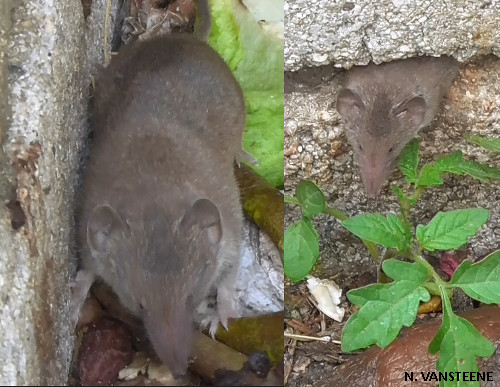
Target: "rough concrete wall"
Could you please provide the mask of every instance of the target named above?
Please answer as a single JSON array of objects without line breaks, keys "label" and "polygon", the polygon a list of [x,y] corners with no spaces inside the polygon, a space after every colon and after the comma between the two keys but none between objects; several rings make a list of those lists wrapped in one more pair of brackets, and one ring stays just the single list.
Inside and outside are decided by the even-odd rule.
[{"label": "rough concrete wall", "polygon": [[80,0],[26,0],[15,3],[9,12],[1,15],[12,20],[10,32],[4,35],[7,41],[7,66],[3,68],[3,75],[7,74],[6,94],[8,98],[7,120],[8,124],[3,146],[7,160],[1,160],[0,171],[12,171],[12,191],[2,195],[0,210],[0,332],[2,337],[0,355],[0,385],[15,385],[66,384],[73,343],[72,334],[68,322],[69,279],[74,270],[75,264],[71,248],[75,175],[78,166],[86,130],[86,111],[89,80],[85,56],[84,25],[82,6]]},{"label": "rough concrete wall", "polygon": [[347,68],[354,64],[365,64],[371,60],[377,63],[418,55],[452,55],[462,61],[476,54],[500,54],[500,0],[436,0],[359,0],[355,1],[343,0],[334,1],[328,0],[286,0],[285,5],[285,70],[291,71],[310,66],[317,66],[332,63],[339,67]]}]

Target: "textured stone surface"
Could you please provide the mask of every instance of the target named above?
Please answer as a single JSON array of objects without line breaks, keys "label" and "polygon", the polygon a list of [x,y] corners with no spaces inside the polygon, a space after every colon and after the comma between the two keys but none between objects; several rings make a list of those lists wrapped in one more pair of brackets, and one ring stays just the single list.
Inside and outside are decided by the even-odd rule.
[{"label": "textured stone surface", "polygon": [[0,212],[0,333],[2,338],[0,353],[0,385],[15,385],[66,384],[73,345],[73,337],[68,322],[69,279],[75,264],[71,248],[72,244],[74,188],[86,130],[86,111],[90,78],[86,63],[84,22],[81,2],[77,0],[48,0],[43,2],[35,1],[10,2],[12,9],[1,15],[10,18],[10,35],[6,35],[6,93],[9,103],[4,115],[8,123],[2,145],[7,159],[0,161],[1,175],[12,169],[12,190],[2,192]]},{"label": "textured stone surface", "polygon": [[432,55],[451,54],[462,61],[476,54],[500,54],[500,36],[497,32],[500,28],[500,2],[496,0],[459,0],[455,2],[422,0],[362,0],[358,1],[302,0],[285,0],[285,70],[297,70],[304,67],[324,65],[332,63],[339,67],[347,68],[354,64],[365,64],[372,60],[378,63],[418,55]]}]

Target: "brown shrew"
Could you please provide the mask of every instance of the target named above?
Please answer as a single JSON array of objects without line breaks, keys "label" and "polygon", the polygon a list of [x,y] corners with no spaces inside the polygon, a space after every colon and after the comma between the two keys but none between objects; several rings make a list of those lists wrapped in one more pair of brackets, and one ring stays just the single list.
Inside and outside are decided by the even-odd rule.
[{"label": "brown shrew", "polygon": [[[186,372],[193,337],[194,322],[209,326],[213,334],[219,321],[226,326],[228,318],[235,315],[234,287],[240,260],[240,246],[242,215],[238,189],[233,172],[233,163],[241,149],[245,118],[245,106],[241,89],[231,72],[219,55],[204,42],[185,34],[163,36],[145,41],[137,41],[125,46],[96,80],[94,117],[95,125],[93,146],[84,178],[78,212],[81,267],[73,285],[72,316],[76,321],[81,306],[94,279],[99,278],[111,286],[124,305],[142,319],[156,353],[176,375]],[[207,308],[204,302],[217,289],[217,310]]]},{"label": "brown shrew", "polygon": [[390,62],[378,65],[372,63],[366,66],[357,66],[347,72],[340,92],[337,99],[337,109],[345,124],[347,137],[352,146],[357,161],[360,167],[362,179],[369,197],[377,197],[388,176],[392,171],[404,146],[417,135],[419,131],[430,123],[438,110],[442,98],[449,88],[458,71],[458,62],[450,57],[418,57]]}]

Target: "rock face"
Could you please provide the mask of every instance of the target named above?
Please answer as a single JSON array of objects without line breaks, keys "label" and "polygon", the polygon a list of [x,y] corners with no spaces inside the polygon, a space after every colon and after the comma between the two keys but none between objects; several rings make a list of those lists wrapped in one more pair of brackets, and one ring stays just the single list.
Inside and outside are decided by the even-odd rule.
[{"label": "rock face", "polygon": [[476,54],[500,54],[500,35],[494,33],[500,29],[500,9],[495,1],[458,0],[452,8],[444,2],[397,0],[371,1],[370,0],[333,2],[328,0],[309,1],[305,0],[285,0],[285,71],[293,71],[310,66],[318,66],[332,63],[339,67],[349,68],[352,64],[365,64],[372,59],[377,63],[418,55],[434,55],[451,54],[461,61],[465,60]]},{"label": "rock face", "polygon": [[73,203],[78,172],[86,132],[88,92],[90,73],[86,59],[83,9],[80,0],[49,1],[29,1],[2,1],[0,8],[0,64],[0,86],[3,98],[0,113],[0,137],[2,141],[2,153],[0,157],[0,198],[2,202],[0,209],[0,333],[2,340],[0,355],[0,385],[66,385],[74,340],[68,322],[69,277],[74,271],[75,263],[72,246]]}]

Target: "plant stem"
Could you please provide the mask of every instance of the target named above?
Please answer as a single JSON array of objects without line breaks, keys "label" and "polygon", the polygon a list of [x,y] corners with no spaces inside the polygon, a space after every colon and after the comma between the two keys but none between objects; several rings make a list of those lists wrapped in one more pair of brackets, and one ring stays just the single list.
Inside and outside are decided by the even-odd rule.
[{"label": "plant stem", "polygon": [[[409,198],[399,199],[400,207],[400,212],[402,220],[411,227],[411,224],[409,220],[410,215],[410,211],[414,208],[419,199],[426,187],[424,186],[417,186],[412,196]],[[416,204],[412,204],[413,201]]]},{"label": "plant stem", "polygon": [[289,195],[284,195],[284,202],[286,203],[300,205],[300,203],[295,197],[287,196]]},{"label": "plant stem", "polygon": [[414,196],[413,194],[413,198],[416,204],[417,201],[418,202],[419,199],[426,187],[424,186],[419,186],[417,187],[416,188]]},{"label": "plant stem", "polygon": [[409,221],[410,211],[412,208],[410,201],[405,197],[399,200],[400,206],[400,212],[402,220],[405,224],[411,227],[411,225]]},{"label": "plant stem", "polygon": [[[435,284],[441,289],[446,289],[447,287],[447,282],[442,279],[441,278],[436,272],[432,266],[419,254],[413,254],[413,258],[415,262],[418,262],[422,264],[426,267],[428,271],[431,275],[433,279]],[[443,293],[446,295],[446,292]]]},{"label": "plant stem", "polygon": [[380,261],[381,257],[380,256],[380,252],[376,245],[373,243],[368,241],[362,240],[363,244],[365,245],[368,250],[370,254],[376,261]]},{"label": "plant stem", "polygon": [[348,216],[336,209],[329,206],[326,206],[324,212],[323,210],[324,213],[334,217],[342,222],[348,219]]}]

